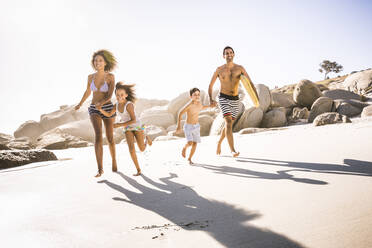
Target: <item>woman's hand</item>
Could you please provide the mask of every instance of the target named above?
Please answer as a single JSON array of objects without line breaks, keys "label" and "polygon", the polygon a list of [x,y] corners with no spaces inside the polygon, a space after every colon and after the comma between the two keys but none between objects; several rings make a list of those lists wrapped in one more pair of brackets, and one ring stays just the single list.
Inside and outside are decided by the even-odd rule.
[{"label": "woman's hand", "polygon": [[102,107],[102,103],[99,102],[95,104],[96,109],[100,110]]},{"label": "woman's hand", "polygon": [[78,105],[76,105],[74,109],[77,110],[79,110],[81,106],[80,102]]}]

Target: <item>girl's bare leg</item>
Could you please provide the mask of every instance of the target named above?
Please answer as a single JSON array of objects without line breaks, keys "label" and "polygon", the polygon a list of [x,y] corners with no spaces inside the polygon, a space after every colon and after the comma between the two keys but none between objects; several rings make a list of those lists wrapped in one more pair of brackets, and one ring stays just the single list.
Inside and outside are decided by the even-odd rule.
[{"label": "girl's bare leg", "polygon": [[142,175],[141,174],[141,170],[139,166],[135,150],[134,139],[135,139],[134,132],[135,131],[126,131],[125,133],[126,139],[128,146],[131,157],[134,163],[137,170],[137,173],[133,175],[136,176]]},{"label": "girl's bare leg", "polygon": [[133,131],[133,133],[135,137],[138,147],[142,153],[146,148],[147,142],[145,144],[145,136],[143,131]]}]

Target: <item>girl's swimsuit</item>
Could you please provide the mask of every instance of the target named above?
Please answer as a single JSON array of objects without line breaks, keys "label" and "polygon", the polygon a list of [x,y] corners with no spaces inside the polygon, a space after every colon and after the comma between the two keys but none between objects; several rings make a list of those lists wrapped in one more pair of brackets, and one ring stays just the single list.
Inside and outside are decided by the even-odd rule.
[{"label": "girl's swimsuit", "polygon": [[[120,122],[123,123],[127,122],[131,120],[131,118],[127,110],[127,105],[130,104],[134,105],[131,101],[127,101],[127,102],[124,107],[124,111],[122,112],[119,111],[118,107],[119,103],[116,104],[116,111],[118,115],[119,118],[120,116]],[[127,131],[141,131],[145,129],[144,125],[142,125],[139,119],[135,116],[136,120],[137,120],[136,123],[134,123],[125,127],[124,129],[125,133]]]}]

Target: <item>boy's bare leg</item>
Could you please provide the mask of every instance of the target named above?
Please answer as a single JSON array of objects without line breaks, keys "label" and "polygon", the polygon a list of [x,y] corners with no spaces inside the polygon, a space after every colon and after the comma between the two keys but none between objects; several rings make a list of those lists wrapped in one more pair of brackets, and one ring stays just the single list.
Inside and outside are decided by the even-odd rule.
[{"label": "boy's bare leg", "polygon": [[193,165],[194,164],[191,159],[195,152],[197,145],[197,143],[196,142],[192,142],[192,146],[189,156],[188,160],[190,165]]},{"label": "boy's bare leg", "polygon": [[133,161],[137,170],[137,173],[133,175],[136,176],[142,175],[141,174],[141,169],[140,169],[136,154],[135,150],[135,146],[134,143],[135,137],[132,131],[128,131],[126,132],[125,133],[127,142],[130,154]]},{"label": "boy's bare leg", "polygon": [[193,143],[194,142],[190,141],[186,143],[182,150],[182,157],[186,158],[186,152],[187,148],[193,144]]},{"label": "boy's bare leg", "polygon": [[236,152],[235,148],[234,147],[234,142],[232,128],[234,120],[232,120],[231,116],[226,116],[225,119],[225,131],[228,142],[230,149],[231,152],[233,157],[237,157],[239,154],[239,152]]}]

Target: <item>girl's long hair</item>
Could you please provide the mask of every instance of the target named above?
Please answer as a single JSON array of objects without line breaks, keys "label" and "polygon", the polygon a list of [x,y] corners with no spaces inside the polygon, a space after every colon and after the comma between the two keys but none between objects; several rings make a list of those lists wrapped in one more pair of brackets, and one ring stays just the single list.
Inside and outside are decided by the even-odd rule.
[{"label": "girl's long hair", "polygon": [[137,99],[134,88],[135,84],[125,84],[122,82],[117,82],[115,88],[115,94],[117,90],[122,89],[126,92],[128,96],[126,97],[127,101],[130,101],[134,103]]}]

